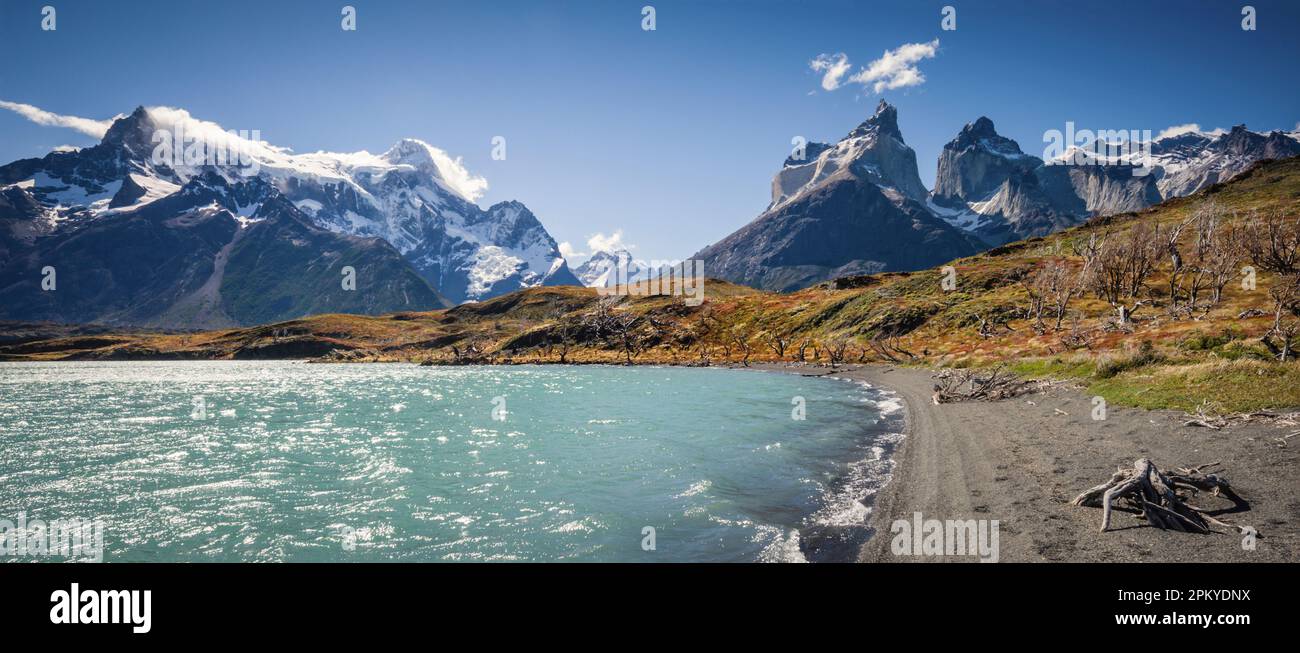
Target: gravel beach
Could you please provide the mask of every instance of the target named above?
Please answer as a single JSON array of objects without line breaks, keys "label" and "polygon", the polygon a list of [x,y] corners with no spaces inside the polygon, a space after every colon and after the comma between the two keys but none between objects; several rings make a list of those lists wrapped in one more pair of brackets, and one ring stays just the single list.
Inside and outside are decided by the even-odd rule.
[{"label": "gravel beach", "polygon": [[[1281,439],[1300,427],[1250,423],[1217,430],[1182,425],[1187,418],[1179,412],[1109,407],[1105,421],[1091,419],[1091,398],[1079,390],[1056,385],[1045,392],[997,402],[971,402],[935,405],[931,398],[934,383],[931,370],[874,366],[845,366],[833,374],[897,392],[905,401],[907,436],[896,456],[893,478],[874,500],[871,523],[877,534],[861,549],[860,562],[975,561],[971,556],[900,556],[892,554],[890,526],[897,520],[911,520],[918,511],[926,519],[999,520],[1000,562],[1291,562],[1300,561],[1300,438]],[[1109,532],[1100,532],[1101,509],[1070,506],[1069,501],[1081,491],[1103,482],[1120,466],[1128,467],[1144,456],[1163,469],[1222,462],[1221,473],[1250,505],[1249,510],[1217,514],[1224,522],[1255,527],[1259,534],[1253,551],[1244,547],[1239,534],[1202,535],[1158,530],[1133,513],[1117,511]],[[1231,501],[1204,495],[1197,503],[1208,510],[1231,509]],[[792,372],[824,375],[826,367],[774,368]]]}]

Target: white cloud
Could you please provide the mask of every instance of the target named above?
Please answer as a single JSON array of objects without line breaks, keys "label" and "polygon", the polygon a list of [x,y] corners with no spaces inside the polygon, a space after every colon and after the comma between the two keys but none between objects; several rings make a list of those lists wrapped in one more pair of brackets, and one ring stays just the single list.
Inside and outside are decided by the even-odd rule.
[{"label": "white cloud", "polygon": [[[289,169],[312,174],[328,179],[344,178],[351,169],[368,167],[383,168],[392,166],[393,162],[381,155],[366,152],[342,153],[321,152],[296,154],[289,148],[274,146],[261,139],[259,130],[247,131],[228,131],[217,123],[196,118],[184,109],[162,106],[146,108],[154,128],[167,131],[175,135],[183,134],[186,141],[201,141],[208,147],[248,157],[263,168]],[[476,201],[488,187],[487,179],[468,171],[461,157],[454,157],[443,150],[413,139],[408,139],[422,147],[426,159],[436,170],[437,176],[445,187],[471,201]],[[0,108],[11,110],[38,124],[71,128],[101,139],[114,121],[123,116],[101,121],[55,114],[34,106],[0,100]],[[412,166],[421,162],[418,156]]]},{"label": "white cloud", "polygon": [[871,85],[873,92],[878,93],[887,90],[920,85],[925,81],[925,77],[916,66],[921,60],[935,58],[940,40],[937,38],[929,42],[905,44],[893,50],[886,50],[881,58],[873,61],[865,68],[849,78],[850,82],[860,83],[864,86]]},{"label": "white cloud", "polygon": [[60,145],[53,148],[52,152],[75,152],[81,150],[82,148],[77,146],[69,145]]},{"label": "white cloud", "polygon": [[865,67],[844,79],[851,66],[845,53],[820,54],[808,64],[812,70],[823,73],[821,85],[824,90],[832,91],[847,83],[857,83],[875,93],[894,89],[920,85],[927,79],[915,65],[923,60],[935,58],[939,45],[939,38],[929,42],[904,44],[892,50],[886,50],[879,59],[872,61]]},{"label": "white cloud", "polygon": [[454,157],[441,149],[411,138],[406,150],[395,149],[381,156],[364,151],[349,153],[318,152],[295,154],[290,148],[275,146],[260,138],[260,131],[230,131],[217,123],[196,118],[184,109],[156,105],[147,109],[154,127],[175,134],[182,133],[187,140],[203,141],[210,148],[216,148],[246,156],[257,162],[262,168],[285,169],[316,174],[323,178],[334,178],[359,168],[386,168],[400,160],[408,165],[420,165],[424,160],[433,165],[439,178],[446,187],[471,201],[477,200],[489,186],[486,178],[469,172],[460,157]]},{"label": "white cloud", "polygon": [[627,250],[634,249],[636,246],[628,244],[623,241],[623,231],[620,229],[609,235],[597,233],[589,237],[587,243],[588,248],[594,253],[603,251],[612,253],[619,250]]},{"label": "white cloud", "polygon": [[1211,136],[1218,136],[1227,133],[1227,130],[1220,128],[1208,131],[1202,130],[1199,124],[1195,123],[1186,123],[1188,124],[1177,125],[1169,127],[1163,130],[1156,135],[1155,140],[1162,139],[1188,133],[1199,133]]},{"label": "white cloud", "polygon": [[74,116],[56,114],[31,105],[0,100],[0,108],[10,110],[39,125],[69,128],[97,138],[102,138],[114,120],[96,120]]},{"label": "white cloud", "polygon": [[1163,130],[1157,134],[1156,139],[1158,140],[1187,133],[1196,132],[1201,132],[1199,124],[1195,123],[1187,123],[1187,124],[1171,126]]},{"label": "white cloud", "polygon": [[833,55],[821,54],[808,63],[813,71],[824,73],[821,82],[822,88],[828,91],[833,91],[841,85],[841,80],[851,67],[847,56],[843,53],[838,53]]},{"label": "white cloud", "polygon": [[583,257],[587,256],[587,253],[578,251],[573,247],[571,243],[567,241],[563,241],[558,244],[558,248],[561,254],[566,260],[578,257]]}]

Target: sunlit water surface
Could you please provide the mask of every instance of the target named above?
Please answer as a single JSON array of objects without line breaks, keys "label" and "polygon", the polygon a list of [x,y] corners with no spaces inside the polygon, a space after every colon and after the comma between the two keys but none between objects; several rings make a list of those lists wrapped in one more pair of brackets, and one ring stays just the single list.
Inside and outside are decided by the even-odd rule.
[{"label": "sunlit water surface", "polygon": [[[0,363],[0,519],[103,518],[106,561],[786,561],[850,559],[866,537],[870,498],[888,477],[891,451],[902,436],[902,405],[892,395],[855,383],[787,374],[711,369],[582,366],[433,368],[394,364],[319,365],[289,362]],[[792,418],[802,402],[806,420]]]}]

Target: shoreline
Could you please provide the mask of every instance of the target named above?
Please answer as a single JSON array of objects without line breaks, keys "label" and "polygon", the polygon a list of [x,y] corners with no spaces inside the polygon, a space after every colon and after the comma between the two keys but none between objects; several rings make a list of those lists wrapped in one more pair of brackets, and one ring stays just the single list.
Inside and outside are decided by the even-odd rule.
[{"label": "shoreline", "polygon": [[[1300,478],[1300,449],[1280,439],[1296,428],[1257,423],[1238,424],[1219,431],[1183,425],[1187,417],[1178,411],[1109,407],[1105,420],[1093,421],[1091,398],[1072,388],[1057,385],[1044,392],[996,402],[970,402],[936,405],[930,399],[933,383],[929,369],[850,364],[826,375],[860,381],[896,394],[904,401],[904,439],[893,453],[894,463],[889,481],[871,498],[868,525],[872,534],[859,551],[858,562],[976,562],[977,556],[899,556],[892,554],[890,525],[920,512],[925,519],[999,520],[1001,562],[1293,562],[1300,558],[1300,500],[1294,483]],[[1068,505],[1075,495],[1105,480],[1120,466],[1128,467],[1138,457],[1148,457],[1163,469],[1221,462],[1220,472],[1250,504],[1249,511],[1215,513],[1227,523],[1252,526],[1259,534],[1253,551],[1244,547],[1241,534],[1192,534],[1154,529],[1134,514],[1117,510],[1110,531],[1100,532],[1101,509]],[[1231,508],[1228,501],[1203,495],[1197,502],[1209,510]],[[799,366],[760,365],[753,368],[798,373]]]}]

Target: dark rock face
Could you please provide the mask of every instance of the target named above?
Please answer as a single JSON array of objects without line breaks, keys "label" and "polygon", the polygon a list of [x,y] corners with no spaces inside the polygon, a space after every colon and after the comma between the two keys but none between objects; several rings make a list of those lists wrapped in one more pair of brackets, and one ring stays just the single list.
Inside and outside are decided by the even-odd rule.
[{"label": "dark rock face", "polygon": [[895,108],[882,100],[874,115],[833,145],[809,143],[804,160],[788,159],[773,181],[773,204],[753,222],[694,256],[704,260],[705,275],[768,290],[789,291],[837,277],[885,271],[922,269],[977,252],[979,243],[932,214],[923,204],[926,194],[917,172],[915,154],[902,139]]},{"label": "dark rock face", "polygon": [[946,145],[939,158],[935,189],[930,199],[950,222],[960,225],[992,247],[1025,238],[1045,235],[1077,224],[1091,216],[1137,210],[1159,202],[1161,198],[1153,175],[1136,174],[1131,165],[1068,165],[1046,164],[1042,159],[1023,153],[1016,141],[998,135],[992,120],[982,117],[967,126]]},{"label": "dark rock face", "polygon": [[1023,154],[1016,141],[997,135],[993,122],[985,116],[964,128],[955,139],[946,145],[940,155],[933,196],[935,202],[944,206],[959,207],[966,202],[983,200],[996,191],[1010,178],[1018,177],[1042,164],[1040,159]]},{"label": "dark rock face", "polygon": [[135,179],[133,175],[128,174],[123,178],[121,187],[113,197],[109,204],[109,208],[118,208],[131,206],[137,203],[141,198],[145,197],[147,192]]},{"label": "dark rock face", "polygon": [[[183,297],[198,290],[213,272],[213,261],[219,251],[234,237],[239,225],[225,212],[199,209],[176,214],[148,210],[106,217],[75,230],[41,238],[31,247],[11,258],[0,272],[0,315],[7,319],[31,321],[86,322],[139,325],[147,324]],[[45,266],[54,268],[55,290],[42,290]]]},{"label": "dark rock face", "polygon": [[695,256],[705,261],[705,275],[768,290],[787,291],[802,288],[827,279],[885,271],[922,269],[978,252],[978,247],[970,238],[930,214],[922,205],[908,198],[890,198],[885,190],[867,180],[847,178],[819,187],[798,200],[761,215],[758,219]]},{"label": "dark rock face", "polygon": [[16,253],[31,245],[35,238],[49,230],[51,226],[41,221],[44,212],[39,203],[25,188],[10,187],[0,190],[0,269]]},{"label": "dark rock face", "polygon": [[[449,305],[403,259],[399,253],[383,239],[342,235],[317,227],[291,203],[278,195],[262,203],[251,224],[231,246],[220,285],[221,307],[237,324],[261,324],[328,312],[376,314],[405,310],[428,310]],[[355,289],[343,288],[345,267],[355,272]]]},{"label": "dark rock face", "polygon": [[[320,312],[377,313],[438,308],[447,305],[409,266],[396,251],[381,240],[340,235],[315,227],[294,206],[270,190],[258,213],[245,226],[221,203],[247,189],[233,189],[210,179],[192,181],[177,193],[129,212],[102,216],[75,229],[44,235],[0,267],[0,318],[27,321],[84,322],[138,326],[223,327],[283,320]],[[356,267],[356,291],[341,291],[341,267]],[[44,290],[41,285],[46,265],[55,268],[55,290]]]}]

